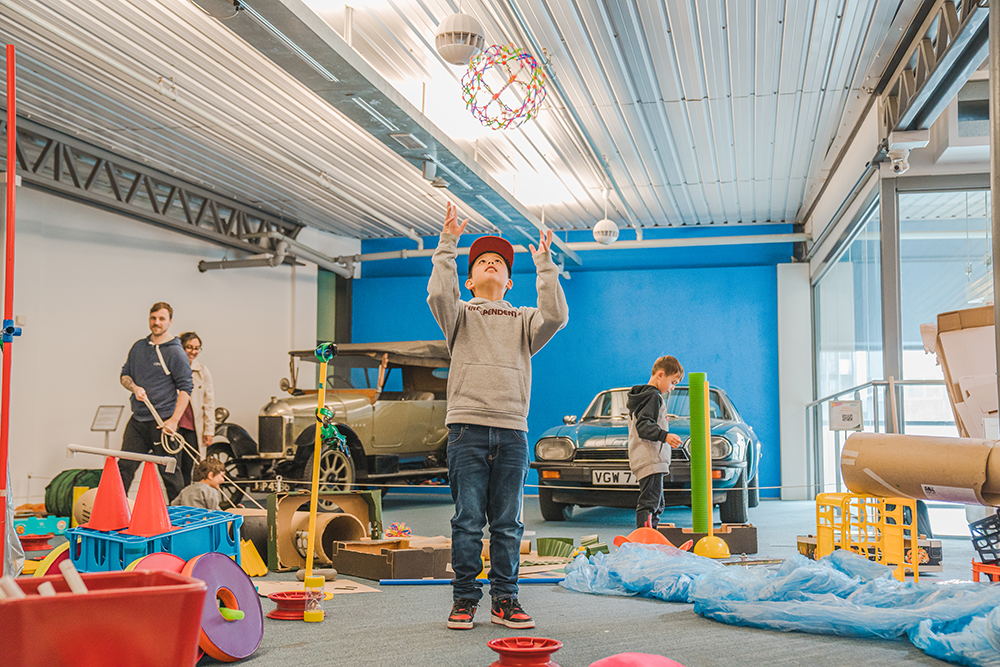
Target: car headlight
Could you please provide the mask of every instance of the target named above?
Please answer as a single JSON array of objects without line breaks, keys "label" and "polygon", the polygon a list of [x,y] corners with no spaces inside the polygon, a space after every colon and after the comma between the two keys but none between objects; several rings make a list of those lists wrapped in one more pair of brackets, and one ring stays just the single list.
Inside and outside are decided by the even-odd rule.
[{"label": "car headlight", "polygon": [[733,448],[729,440],[722,436],[712,436],[710,448],[713,460],[718,459],[723,459],[729,457],[733,450]]},{"label": "car headlight", "polygon": [[[713,460],[726,458],[730,456],[733,450],[732,446],[728,439],[722,436],[712,436],[710,449]],[[683,450],[687,453],[689,458],[691,457],[691,440],[689,437],[683,444]]]},{"label": "car headlight", "polygon": [[536,460],[568,460],[572,459],[574,452],[574,447],[572,441],[566,438],[543,438],[536,443],[535,452],[535,456]]}]

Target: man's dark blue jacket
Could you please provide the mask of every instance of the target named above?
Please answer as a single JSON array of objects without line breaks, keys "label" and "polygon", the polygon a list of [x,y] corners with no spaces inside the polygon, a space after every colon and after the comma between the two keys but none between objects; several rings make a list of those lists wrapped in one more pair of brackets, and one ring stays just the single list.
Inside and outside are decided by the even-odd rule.
[{"label": "man's dark blue jacket", "polygon": [[[151,342],[151,335],[134,343],[130,350],[127,359],[122,369],[121,375],[131,377],[135,384],[145,390],[149,400],[163,421],[171,417],[176,406],[177,392],[184,391],[190,396],[193,386],[190,364],[178,338],[174,338],[164,343],[157,345]],[[153,421],[154,417],[143,402],[138,400],[133,393],[131,399],[131,407],[134,418],[138,421],[144,422]]]}]

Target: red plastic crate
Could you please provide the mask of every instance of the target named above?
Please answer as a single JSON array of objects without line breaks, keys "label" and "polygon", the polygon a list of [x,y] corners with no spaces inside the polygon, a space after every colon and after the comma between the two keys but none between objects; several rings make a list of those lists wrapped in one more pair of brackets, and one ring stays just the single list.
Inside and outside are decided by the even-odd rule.
[{"label": "red plastic crate", "polygon": [[[20,600],[0,599],[0,664],[21,667],[106,667],[110,665],[132,665],[146,667],[193,667],[197,660],[198,643],[206,585],[201,581],[166,571],[136,571],[81,574],[91,592],[80,595],[72,594],[61,575],[17,579],[18,583],[28,596]],[[53,597],[37,596],[38,585],[50,581],[58,594]]]}]

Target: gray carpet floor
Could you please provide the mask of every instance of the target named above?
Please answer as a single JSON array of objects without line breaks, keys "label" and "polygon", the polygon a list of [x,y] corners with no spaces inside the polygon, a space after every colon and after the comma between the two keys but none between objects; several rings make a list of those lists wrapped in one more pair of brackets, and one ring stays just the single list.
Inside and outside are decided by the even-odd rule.
[{"label": "gray carpet floor", "polygon": [[[769,631],[725,625],[696,616],[691,605],[640,599],[585,595],[553,585],[522,585],[519,599],[538,624],[534,630],[512,630],[490,623],[488,607],[481,607],[472,631],[447,630],[445,623],[451,604],[450,586],[380,586],[368,580],[357,579],[381,590],[377,593],[339,595],[324,604],[328,619],[318,625],[266,619],[262,645],[255,654],[241,663],[255,667],[333,665],[405,665],[409,667],[487,667],[498,659],[486,643],[493,638],[527,635],[557,639],[564,644],[552,657],[562,667],[586,667],[598,659],[626,651],[664,655],[688,667],[808,665],[812,667],[855,665],[948,665],[926,655],[906,641],[866,640]],[[795,536],[815,531],[815,505],[811,502],[765,501],[751,512],[751,521],[758,529],[758,556],[781,558],[796,552]],[[536,496],[525,498],[526,537],[599,535],[609,545],[616,534],[627,534],[634,524],[634,511],[603,508],[578,509],[571,520],[560,524],[542,521]],[[451,497],[392,493],[383,499],[384,524],[402,521],[419,535],[450,535]],[[968,537],[942,538],[945,572],[921,580],[971,579],[970,562],[976,554]],[[663,520],[690,527],[690,510],[669,509]],[[266,579],[293,579],[290,573],[270,573]],[[262,599],[265,612],[273,608],[272,602]],[[212,664],[207,657],[199,664]]]}]

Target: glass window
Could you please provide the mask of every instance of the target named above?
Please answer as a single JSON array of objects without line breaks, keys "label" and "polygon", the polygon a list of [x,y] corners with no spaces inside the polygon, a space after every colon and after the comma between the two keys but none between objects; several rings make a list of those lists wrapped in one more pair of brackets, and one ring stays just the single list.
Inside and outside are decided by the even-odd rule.
[{"label": "glass window", "polygon": [[920,330],[921,324],[936,324],[938,314],[985,305],[993,301],[990,207],[990,191],[982,190],[926,193],[900,193],[899,198],[900,232],[900,295],[903,347],[903,376],[907,379],[944,379],[941,370],[936,364],[935,356],[924,354]]},{"label": "glass window", "polygon": [[[882,378],[883,366],[880,223],[878,209],[874,209],[844,253],[830,268],[813,290],[814,309],[816,382],[817,397],[823,397]],[[828,430],[828,404],[824,403],[814,414],[821,434],[823,456],[818,463],[822,472],[822,491],[841,490],[835,485],[839,469],[840,433]],[[862,400],[865,406],[871,405],[872,393],[870,388],[848,398]],[[863,411],[866,429],[870,428],[874,411]]]},{"label": "glass window", "polygon": [[[924,352],[920,329],[922,324],[935,324],[940,313],[983,306],[993,301],[991,226],[990,218],[991,198],[988,190],[901,193],[899,197],[900,234],[900,299],[903,352],[903,377],[908,380],[943,379],[943,374],[935,356]],[[905,388],[902,403],[904,432],[911,434],[957,436],[949,400],[944,386],[911,386]]]},{"label": "glass window", "polygon": [[880,257],[880,226],[876,209],[842,257],[831,267],[814,289],[816,344],[817,393],[819,397],[830,395],[842,390],[881,378],[883,370]]}]

